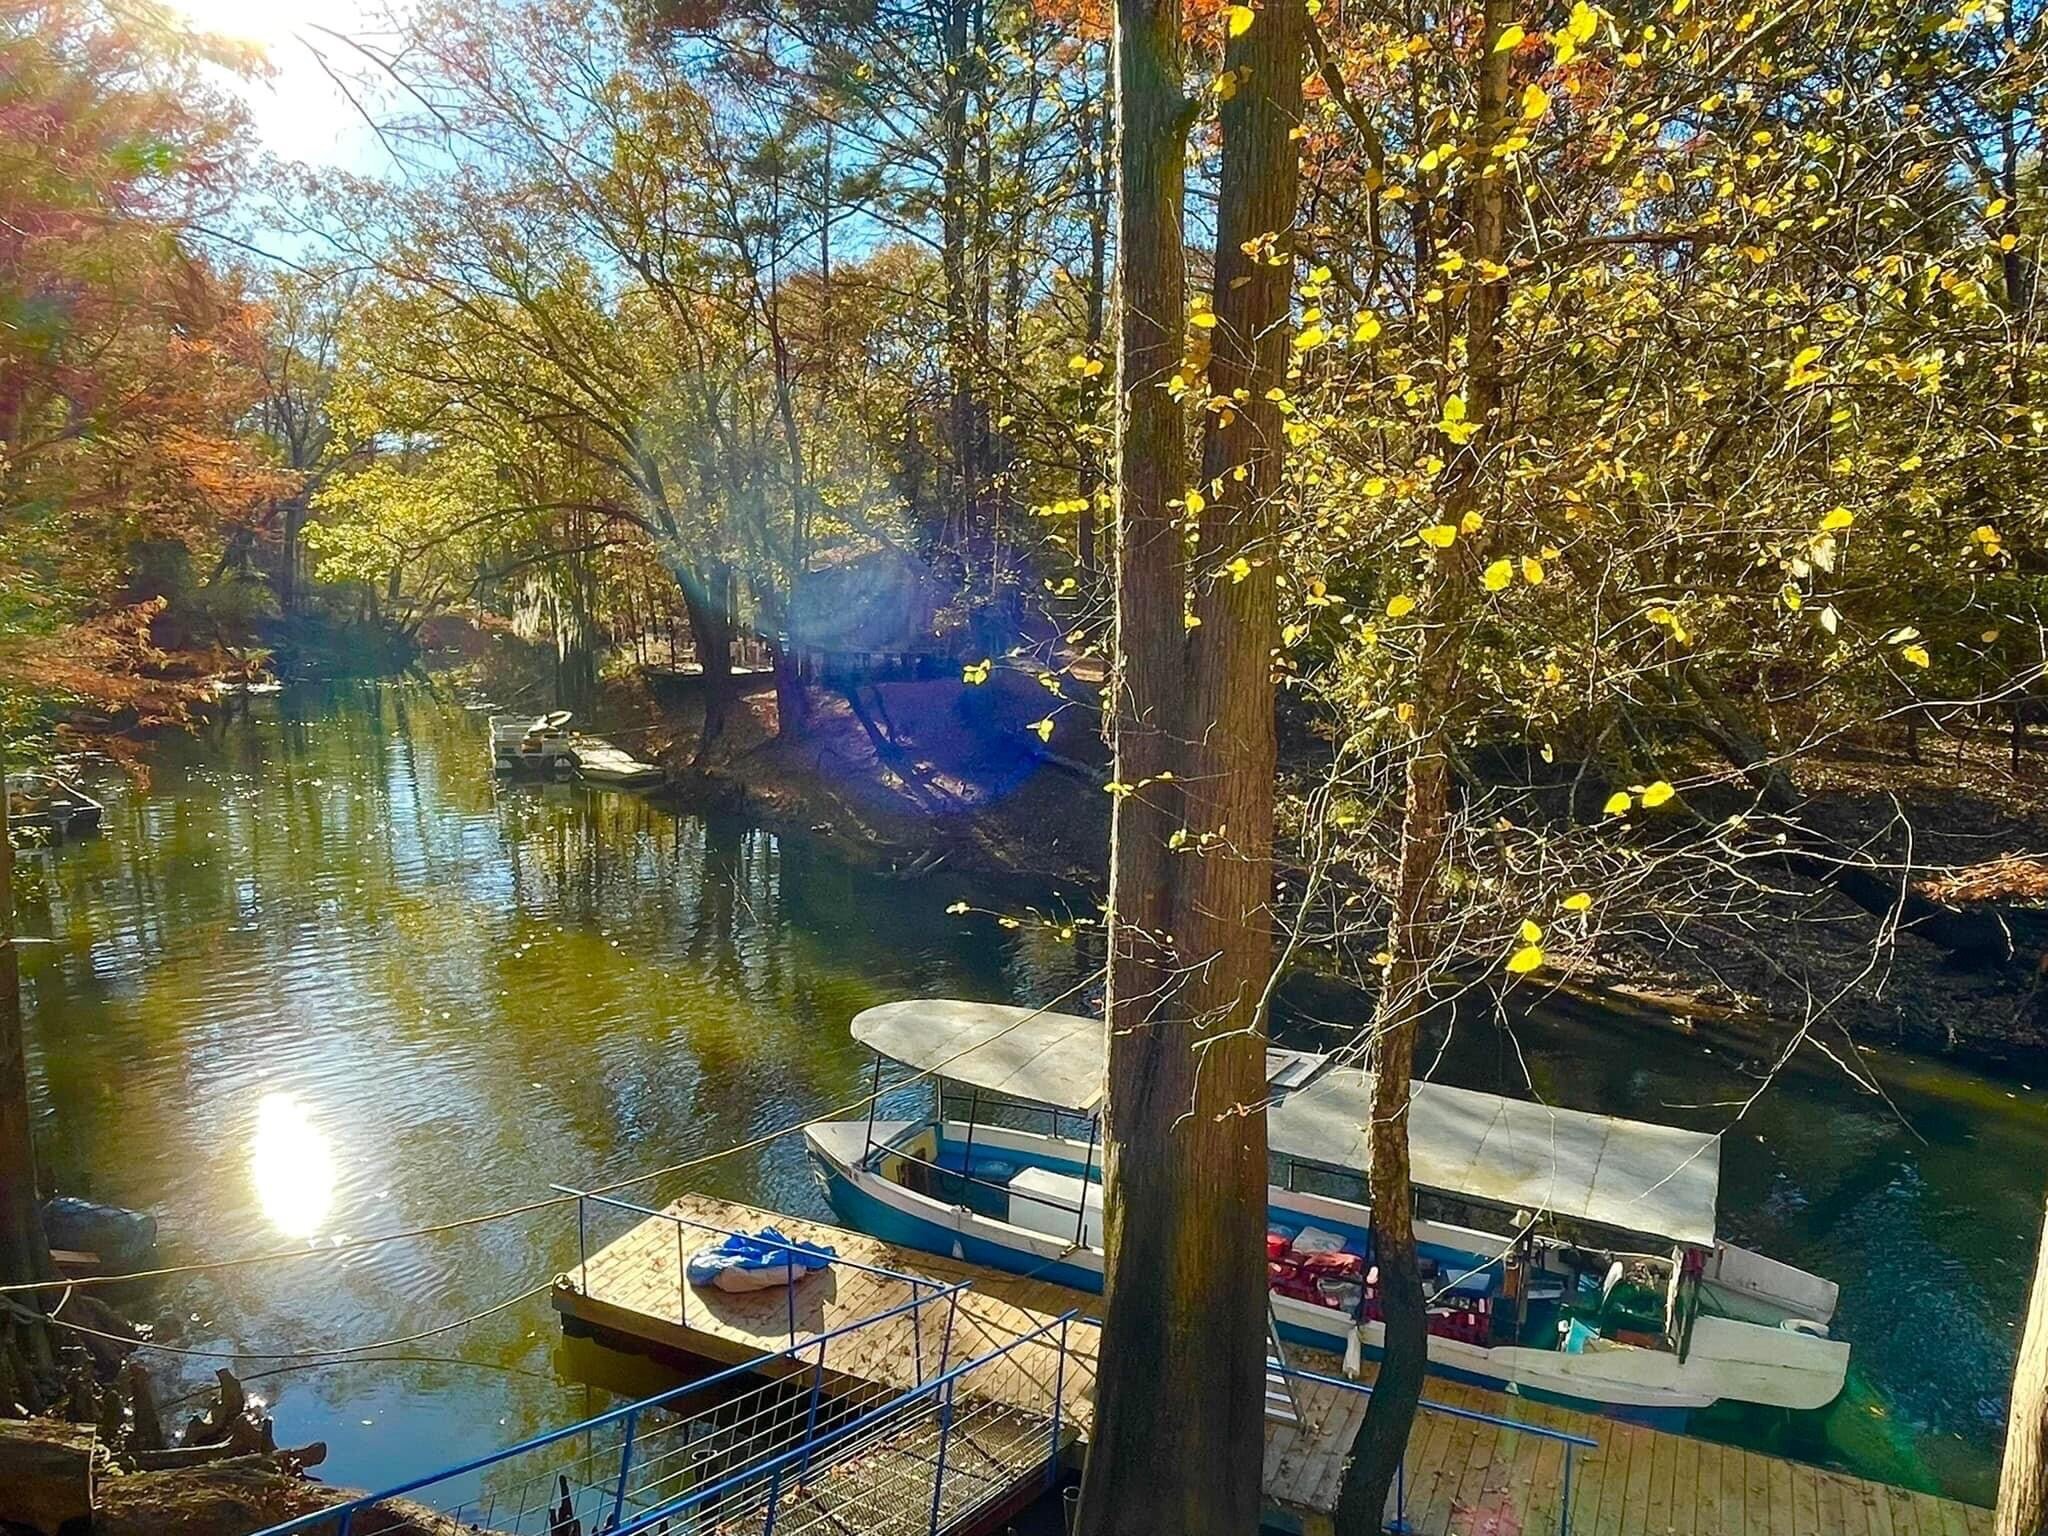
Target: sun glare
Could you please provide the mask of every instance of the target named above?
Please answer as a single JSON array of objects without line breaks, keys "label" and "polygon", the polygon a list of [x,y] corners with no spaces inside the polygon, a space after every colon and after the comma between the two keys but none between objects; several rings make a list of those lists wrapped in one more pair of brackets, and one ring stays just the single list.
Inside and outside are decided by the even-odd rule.
[{"label": "sun glare", "polygon": [[274,46],[296,26],[310,20],[313,7],[302,0],[276,0],[275,4],[261,0],[173,0],[196,30],[220,35],[244,42],[256,42]]},{"label": "sun glare", "polygon": [[252,1178],[263,1213],[279,1231],[290,1237],[310,1237],[318,1231],[332,1207],[334,1168],[326,1136],[311,1121],[304,1106],[290,1093],[270,1093],[260,1099],[251,1151]]},{"label": "sun glare", "polygon": [[222,82],[246,104],[255,133],[265,148],[287,159],[336,164],[349,164],[363,148],[360,110],[334,77],[360,65],[349,42],[377,29],[370,17],[370,0],[170,0],[195,30],[255,47],[267,61],[268,70],[253,78],[237,78]]}]

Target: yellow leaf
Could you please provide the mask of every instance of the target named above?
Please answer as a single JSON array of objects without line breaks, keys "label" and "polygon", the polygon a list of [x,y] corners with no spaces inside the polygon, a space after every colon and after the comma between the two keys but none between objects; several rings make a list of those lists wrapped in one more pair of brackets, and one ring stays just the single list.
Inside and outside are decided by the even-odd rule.
[{"label": "yellow leaf", "polygon": [[1521,561],[1521,571],[1525,581],[1532,585],[1541,584],[1545,578],[1544,568],[1540,560],[1532,556],[1524,556]]},{"label": "yellow leaf", "polygon": [[1604,804],[1603,813],[1609,816],[1624,815],[1630,810],[1633,804],[1632,798],[1626,791],[1615,791]]},{"label": "yellow leaf", "polygon": [[1900,654],[1903,659],[1916,666],[1927,669],[1931,664],[1930,652],[1923,646],[1917,643],[1903,647]]},{"label": "yellow leaf", "polygon": [[1359,344],[1369,343],[1380,335],[1382,329],[1381,322],[1372,314],[1364,314],[1357,319],[1351,340]]},{"label": "yellow leaf", "polygon": [[1458,526],[1461,533],[1468,536],[1476,534],[1484,527],[1484,516],[1476,510],[1469,510],[1461,517]]},{"label": "yellow leaf", "polygon": [[1421,530],[1420,537],[1426,543],[1438,549],[1448,549],[1457,538],[1457,528],[1448,524],[1429,525]]},{"label": "yellow leaf", "polygon": [[1675,794],[1674,787],[1668,782],[1660,779],[1646,786],[1641,793],[1641,804],[1646,808],[1654,808],[1668,802]]},{"label": "yellow leaf", "polygon": [[1536,971],[1544,965],[1546,957],[1544,951],[1538,946],[1531,944],[1517,949],[1506,962],[1506,969],[1510,974],[1523,975]]},{"label": "yellow leaf", "polygon": [[1224,13],[1227,19],[1228,35],[1232,37],[1240,36],[1252,26],[1255,19],[1255,13],[1249,5],[1231,4],[1224,7]]},{"label": "yellow leaf", "polygon": [[1320,323],[1308,327],[1296,336],[1293,343],[1295,350],[1303,352],[1310,351],[1328,341],[1328,332]]},{"label": "yellow leaf", "polygon": [[1566,30],[1566,35],[1575,43],[1584,44],[1594,36],[1598,25],[1598,12],[1583,0],[1576,0]]},{"label": "yellow leaf", "polygon": [[1054,720],[1050,717],[1046,717],[1032,724],[1029,728],[1037,734],[1042,742],[1049,741],[1054,729]]},{"label": "yellow leaf", "polygon": [[1482,582],[1485,589],[1490,592],[1500,592],[1511,584],[1513,577],[1513,566],[1509,559],[1501,558],[1490,563],[1483,573]]},{"label": "yellow leaf", "polygon": [[1824,370],[1817,366],[1823,350],[1819,345],[1803,348],[1793,359],[1785,379],[1784,388],[1789,391],[1815,382],[1824,377]]},{"label": "yellow leaf", "polygon": [[1399,594],[1389,600],[1385,609],[1386,616],[1393,619],[1399,619],[1412,612],[1416,605],[1415,598],[1406,594]]},{"label": "yellow leaf", "polygon": [[1197,328],[1206,330],[1215,328],[1217,321],[1217,317],[1214,312],[1207,310],[1195,313],[1190,316],[1190,323]]},{"label": "yellow leaf", "polygon": [[1818,530],[1824,533],[1841,531],[1850,528],[1854,521],[1854,516],[1848,509],[1839,507],[1828,512],[1820,522]]},{"label": "yellow leaf", "polygon": [[1547,93],[1538,85],[1532,82],[1526,86],[1522,95],[1521,109],[1523,118],[1532,121],[1543,117],[1550,107],[1550,99]]},{"label": "yellow leaf", "polygon": [[1199,515],[1206,507],[1206,499],[1199,490],[1190,488],[1184,495],[1184,505],[1187,512],[1192,515]]},{"label": "yellow leaf", "polygon": [[986,658],[979,662],[963,666],[963,681],[971,685],[979,685],[987,681],[992,672],[992,661]]},{"label": "yellow leaf", "polygon": [[1566,897],[1562,904],[1565,910],[1575,912],[1582,912],[1590,909],[1593,903],[1591,895],[1585,892],[1576,892]]},{"label": "yellow leaf", "polygon": [[1502,30],[1494,45],[1493,52],[1504,52],[1519,46],[1524,40],[1526,35],[1525,30],[1520,24],[1512,24]]},{"label": "yellow leaf", "polygon": [[1532,919],[1525,919],[1520,926],[1519,936],[1523,943],[1534,944],[1540,941],[1543,935],[1543,929]]},{"label": "yellow leaf", "polygon": [[1242,556],[1237,556],[1225,568],[1231,576],[1233,584],[1240,583],[1248,577],[1252,569],[1248,561]]}]

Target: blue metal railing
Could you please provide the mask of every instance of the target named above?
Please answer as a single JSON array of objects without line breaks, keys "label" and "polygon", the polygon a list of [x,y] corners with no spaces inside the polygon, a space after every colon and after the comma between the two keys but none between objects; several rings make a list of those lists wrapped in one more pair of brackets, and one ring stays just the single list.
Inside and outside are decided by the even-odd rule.
[{"label": "blue metal railing", "polygon": [[624,1441],[613,1504],[615,1516],[621,1513],[642,1417],[651,1410],[664,1409],[716,1387],[757,1374],[765,1368],[817,1350],[818,1358],[813,1370],[813,1393],[820,1388],[828,1343],[944,1300],[951,1309],[968,1281],[944,1287],[784,1349],[658,1394],[528,1439],[472,1459],[266,1529],[260,1536],[284,1536],[332,1526],[336,1536],[349,1536],[355,1514],[392,1499],[410,1496],[435,1486],[469,1478],[513,1460],[612,1425],[621,1426]]},{"label": "blue metal railing", "polygon": [[[1416,1411],[1522,1432],[1537,1438],[1561,1442],[1565,1446],[1558,1528],[1559,1536],[1567,1536],[1570,1526],[1573,1455],[1577,1449],[1598,1449],[1599,1441],[1565,1431],[1426,1400],[1419,1401]],[[1344,1377],[1297,1368],[1283,1361],[1269,1361],[1269,1368],[1292,1380],[1307,1381],[1371,1398],[1373,1386]],[[1410,1530],[1406,1517],[1406,1449],[1396,1471],[1395,1518],[1388,1530],[1400,1533]]]},{"label": "blue metal railing", "polygon": [[[625,1212],[645,1219],[667,1221],[675,1226],[677,1241],[677,1322],[689,1325],[689,1290],[683,1232],[689,1230],[716,1237],[743,1236],[760,1243],[760,1235],[719,1226],[607,1194],[586,1192],[567,1185],[552,1184],[552,1191],[577,1198],[578,1259],[576,1273],[578,1290],[587,1295],[590,1251],[588,1208],[592,1205]],[[926,1291],[937,1293],[947,1289],[931,1278],[864,1263],[835,1254],[829,1256],[834,1266],[887,1279],[908,1286],[913,1299]],[[792,1238],[786,1245],[766,1244],[770,1252],[786,1254],[791,1260],[820,1257],[820,1248]],[[796,1310],[797,1286],[786,1286],[786,1348],[799,1343]],[[918,1351],[920,1380],[922,1375],[922,1330],[913,1341]]]},{"label": "blue metal railing", "polygon": [[[1565,1447],[1558,1536],[1566,1536],[1570,1528],[1571,1490],[1573,1452],[1579,1449],[1598,1449],[1599,1442],[1582,1435],[1423,1399],[1418,1402],[1417,1411],[1523,1432],[1537,1438],[1561,1442]],[[1374,1389],[1371,1385],[1345,1377],[1302,1369],[1269,1356],[1267,1369],[1293,1380],[1312,1382],[1370,1398]],[[1407,1531],[1405,1474],[1406,1448],[1401,1462],[1396,1469],[1396,1519],[1389,1529],[1398,1533]],[[1079,1320],[1098,1329],[1104,1326],[1100,1318],[1085,1316]]]},{"label": "blue metal railing", "polygon": [[[935,1455],[931,1509],[932,1533],[938,1532],[958,1382],[1030,1343],[1049,1338],[1057,1328],[1062,1367],[1068,1326],[1078,1313],[1071,1310],[1000,1347],[954,1367],[829,1431],[822,1439],[810,1440],[641,1512],[608,1536],[630,1536],[707,1504],[764,1475],[771,1479],[762,1536],[773,1536],[779,1505],[780,1476],[792,1463],[805,1462],[853,1441],[857,1436],[889,1420],[909,1417],[908,1411],[930,1401],[938,1411],[940,1436]],[[1062,1371],[1051,1408],[1054,1433],[1048,1447],[1046,1470],[1056,1476],[1059,1456],[1058,1431],[1064,1376]]]}]

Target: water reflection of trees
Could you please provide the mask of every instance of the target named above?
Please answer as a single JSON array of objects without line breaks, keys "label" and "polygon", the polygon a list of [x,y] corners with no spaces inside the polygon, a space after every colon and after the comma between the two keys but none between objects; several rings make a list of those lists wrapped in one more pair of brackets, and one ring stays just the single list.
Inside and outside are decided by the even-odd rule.
[{"label": "water reflection of trees", "polygon": [[[262,1092],[292,1090],[330,1140],[338,1187],[328,1236],[418,1225],[532,1197],[552,1179],[606,1181],[751,1140],[858,1096],[867,1072],[845,1026],[861,1007],[914,992],[1041,1000],[1064,988],[1075,951],[1044,934],[947,916],[958,882],[897,883],[856,870],[817,839],[779,837],[735,819],[677,816],[638,796],[492,784],[480,715],[422,691],[346,687],[259,700],[210,736],[165,742],[146,787],[109,783],[106,835],[56,854],[29,892],[28,929],[54,942],[26,949],[31,1038],[47,1154],[67,1187],[160,1210],[174,1258],[274,1247],[253,1197],[244,1142]],[[574,1259],[574,1212],[559,1210],[449,1238],[179,1285],[152,1302],[187,1320],[183,1343],[253,1341],[301,1348],[396,1335],[498,1302]],[[279,1376],[286,1423],[348,1437],[364,1427],[346,1406],[373,1396],[437,1418],[435,1444],[476,1449],[571,1413],[555,1383],[478,1367],[541,1368],[553,1328],[539,1299],[443,1344],[472,1365],[424,1361]],[[820,1211],[796,1137],[786,1136],[672,1182],[800,1211]],[[658,1201],[675,1188],[638,1186],[631,1193]]]}]

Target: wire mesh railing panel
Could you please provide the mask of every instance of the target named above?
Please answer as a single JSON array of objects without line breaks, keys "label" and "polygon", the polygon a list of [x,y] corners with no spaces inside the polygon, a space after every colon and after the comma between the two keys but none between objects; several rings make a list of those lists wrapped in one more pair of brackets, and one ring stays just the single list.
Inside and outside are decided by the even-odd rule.
[{"label": "wire mesh railing panel", "polygon": [[[470,1529],[502,1536],[597,1536],[666,1513],[671,1536],[700,1528],[700,1517],[751,1497],[756,1504],[784,1468],[807,1467],[815,1452],[904,1410],[905,1384],[838,1370],[839,1363],[857,1367],[920,1336],[938,1343],[957,1304],[958,1289],[920,1280],[913,1299],[703,1379],[382,1492],[271,1528],[265,1536],[355,1536],[358,1516],[400,1498]],[[928,1390],[912,1383],[908,1400]],[[389,1522],[363,1521],[363,1531]]]}]

